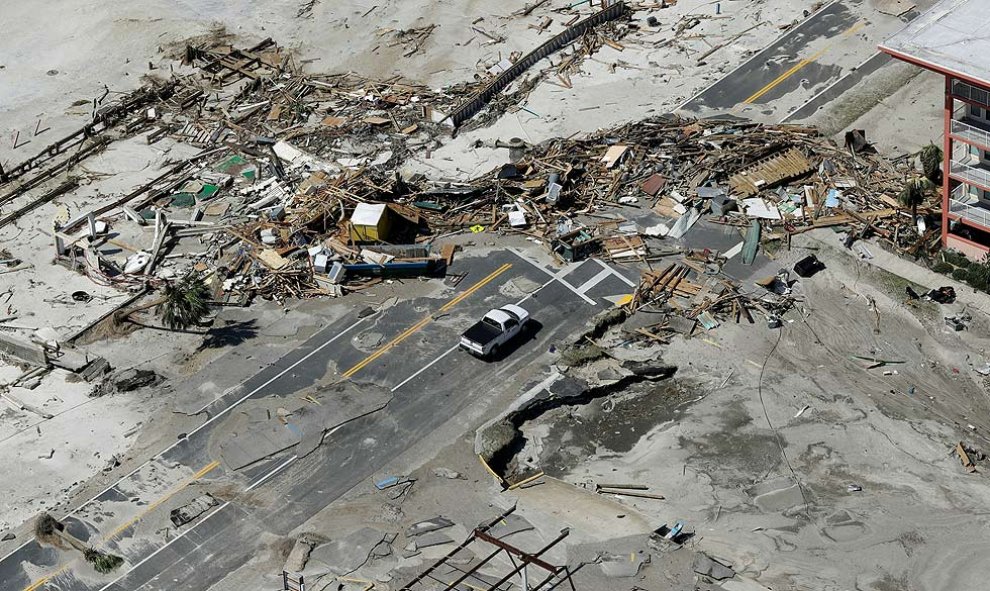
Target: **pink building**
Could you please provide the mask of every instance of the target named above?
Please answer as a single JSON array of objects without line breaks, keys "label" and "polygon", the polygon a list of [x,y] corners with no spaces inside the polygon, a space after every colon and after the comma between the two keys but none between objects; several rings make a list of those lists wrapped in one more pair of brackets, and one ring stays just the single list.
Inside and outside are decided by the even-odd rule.
[{"label": "pink building", "polygon": [[942,207],[942,242],[944,247],[960,251],[976,261],[984,258],[990,250],[990,36],[990,2],[986,0],[942,0],[879,46],[880,50],[896,58],[944,75],[945,81]]}]

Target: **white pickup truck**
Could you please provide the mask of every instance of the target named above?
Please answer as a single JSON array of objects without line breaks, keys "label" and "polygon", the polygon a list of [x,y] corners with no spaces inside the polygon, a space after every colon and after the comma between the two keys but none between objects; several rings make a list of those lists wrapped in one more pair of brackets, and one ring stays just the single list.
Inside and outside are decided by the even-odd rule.
[{"label": "white pickup truck", "polygon": [[465,331],[461,337],[459,346],[472,354],[482,358],[495,356],[500,348],[518,335],[530,317],[528,312],[521,307],[513,304],[507,304],[500,308],[491,310],[478,322]]}]

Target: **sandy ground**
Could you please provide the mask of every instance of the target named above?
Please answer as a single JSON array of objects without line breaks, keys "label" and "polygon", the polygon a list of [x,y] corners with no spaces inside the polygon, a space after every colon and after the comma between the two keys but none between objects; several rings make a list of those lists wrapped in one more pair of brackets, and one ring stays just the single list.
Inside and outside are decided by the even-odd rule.
[{"label": "sandy ground", "polygon": [[[248,1],[168,2],[142,0],[110,9],[95,1],[12,5],[1,11],[0,24],[6,33],[0,39],[0,161],[9,167],[89,121],[94,97],[135,89],[145,74],[167,72],[189,37],[217,36],[225,29],[243,46],[269,36],[293,50],[310,71],[354,71],[373,78],[400,76],[436,86],[467,81],[512,51],[527,51],[563,28],[566,18],[544,6],[525,19],[511,16],[527,3],[516,0],[493,11],[489,5],[447,1],[423,3],[389,1],[370,7],[360,2],[315,2],[310,13],[299,14],[304,3],[276,4]],[[761,35],[745,35],[721,50],[712,67],[693,69],[681,78],[677,64],[763,19],[768,29],[801,17],[804,4],[775,1],[722,3],[723,18],[715,18],[712,5],[684,0],[674,8],[639,12],[636,19],[655,13],[663,25],[631,35],[622,54],[606,46],[585,65],[570,91],[546,83],[531,98],[546,117],[544,123],[526,122],[531,131],[517,130],[518,114],[508,114],[488,133],[491,138],[521,135],[533,140],[657,112],[656,96],[672,105],[716,78],[766,41]],[[150,147],[137,138],[120,142],[83,163],[81,187],[0,231],[0,243],[33,268],[3,276],[11,290],[3,312],[16,315],[26,329],[52,328],[65,340],[123,302],[130,294],[52,264],[52,223],[55,216],[74,217],[113,195],[124,193],[158,175],[168,159],[181,157],[191,149],[166,140]],[[36,463],[0,515],[0,530],[15,526],[38,509],[26,500],[34,498],[48,507],[66,502],[68,490],[100,471],[108,457],[126,457],[135,428],[174,405],[198,409],[218,395],[209,378],[183,392],[181,404],[172,397],[132,396],[126,399],[85,399],[87,385],[65,386],[57,375],[31,391],[15,388],[12,393],[59,416],[43,428],[59,435],[62,452],[39,462],[38,416],[6,408],[0,450],[21,464]],[[178,379],[195,373],[205,354],[196,351],[197,338],[155,334],[153,347],[132,347],[131,339],[86,345],[87,350],[111,359],[115,368],[142,367]],[[447,171],[474,170],[496,152],[486,149],[481,160],[455,143],[426,169],[442,163]],[[394,43],[395,30],[440,25],[418,53],[404,58],[405,48]],[[150,230],[119,229],[120,258],[151,243]],[[670,47],[654,47],[673,37],[672,30],[680,18],[697,13],[700,23]],[[291,343],[262,331],[261,336],[277,351]],[[84,291],[93,298],[83,305],[68,298],[73,291]],[[471,29],[472,25],[506,40],[496,44]],[[529,27],[549,16],[555,21],[546,32]],[[625,93],[638,96],[635,107],[615,99]],[[4,380],[17,378],[17,369],[4,368]],[[576,108],[600,102],[594,113]],[[229,375],[246,377],[249,364]],[[585,6],[576,13],[591,14]]]},{"label": "sandy ground", "polygon": [[891,62],[868,76],[837,100],[829,104],[801,123],[818,126],[825,134],[834,134],[840,144],[847,129],[861,129],[866,131],[867,137],[881,154],[892,157],[915,152],[931,141],[940,146],[943,134],[944,92],[944,77],[901,62]]},{"label": "sandy ground", "polygon": [[[823,231],[802,237],[755,274],[771,273],[814,251],[828,269],[796,285],[803,302],[785,316],[784,328],[772,331],[763,324],[728,324],[662,348],[660,359],[679,368],[674,379],[613,397],[614,406],[599,401],[553,409],[524,427],[528,440],[522,453],[553,478],[531,489],[502,493],[472,454],[473,436],[463,436],[464,422],[478,425],[545,376],[518,376],[497,400],[476,402],[457,425],[448,425],[398,458],[389,470],[417,478],[409,492],[395,500],[368,484],[360,485],[284,540],[272,538],[254,560],[213,589],[223,591],[272,579],[279,571],[294,537],[308,531],[340,543],[366,528],[398,535],[388,559],[350,559],[354,577],[400,584],[451,546],[402,557],[407,526],[442,513],[456,524],[444,533],[458,541],[472,525],[513,504],[536,531],[511,541],[524,546],[549,541],[562,526],[572,531],[555,560],[591,559],[637,535],[683,518],[694,535],[684,551],[703,552],[732,566],[741,576],[769,589],[837,589],[946,591],[979,588],[989,573],[980,557],[986,552],[982,506],[989,502],[985,460],[976,474],[967,474],[952,450],[958,440],[980,451],[990,450],[990,392],[975,369],[987,363],[990,317],[965,294],[953,305],[906,301],[905,286],[927,287],[939,277],[918,277],[925,285],[910,282],[845,252],[835,232]],[[694,578],[638,539],[635,546],[653,556],[637,577],[603,580],[597,563],[584,572],[595,588],[694,589]],[[597,482],[639,483],[665,496],[666,500],[596,497],[584,486]],[[945,327],[943,316],[965,312],[973,317],[968,329],[957,333]],[[873,369],[854,354],[897,362]],[[894,269],[913,265],[889,255],[881,264]],[[459,472],[461,480],[436,476],[435,467]],[[326,572],[314,563],[311,573]]]},{"label": "sandy ground", "polygon": [[[957,440],[984,449],[990,424],[990,396],[972,366],[982,366],[987,345],[987,315],[976,310],[970,330],[959,333],[946,330],[941,316],[962,310],[962,302],[945,309],[934,304],[905,305],[904,280],[852,260],[839,250],[834,235],[806,242],[772,265],[784,267],[813,248],[829,269],[799,284],[806,301],[779,332],[760,326],[724,325],[706,337],[677,341],[663,353],[663,359],[680,367],[676,382],[694,385],[694,392],[707,395],[676,418],[657,425],[637,439],[627,432],[600,430],[591,446],[576,436],[559,448],[544,442],[546,457],[563,456],[561,477],[578,481],[619,480],[646,483],[668,495],[666,504],[628,499],[635,507],[656,519],[686,518],[698,531],[698,544],[771,588],[948,589],[976,588],[989,572],[978,565],[984,524],[972,514],[988,497],[984,476],[965,474],[951,450]],[[551,441],[564,441],[609,418],[590,406],[549,427]],[[904,362],[870,370],[852,354]],[[642,404],[666,404],[662,399],[646,399]],[[870,298],[876,302],[880,320],[871,310]],[[593,453],[586,461],[580,450]]]},{"label": "sandy ground", "polygon": [[[870,137],[876,138],[877,147],[885,155],[896,155],[917,151],[920,147],[929,143],[941,144],[944,126],[944,77],[931,72],[899,64],[896,69],[912,68],[914,76],[891,95],[881,94],[875,107],[846,127],[869,130]],[[896,84],[900,78],[891,75],[886,78]],[[886,90],[890,87],[880,87]]]},{"label": "sandy ground", "polygon": [[[259,301],[247,309],[229,308],[220,312],[205,334],[137,331],[123,337],[86,344],[86,350],[113,360],[115,370],[151,369],[167,380],[158,386],[93,398],[88,396],[95,384],[66,381],[70,373],[57,369],[36,389],[11,388],[9,393],[56,416],[48,420],[5,404],[0,414],[0,449],[23,478],[0,480],[0,531],[26,532],[25,525],[42,510],[59,511],[83,502],[176,440],[176,434],[196,428],[206,418],[195,413],[301,344],[320,328],[356,308],[416,293],[417,284],[395,282],[338,300],[292,302],[286,310],[275,303]],[[16,368],[4,366],[0,379],[11,380],[21,372]],[[119,464],[112,470],[103,471],[115,458]],[[231,338],[226,327],[240,327]],[[155,338],[155,347],[146,347],[148,338]]]},{"label": "sandy ground", "polygon": [[[962,476],[946,448],[960,434],[945,425],[948,420],[985,429],[985,398],[950,346],[978,352],[977,328],[961,335],[941,333],[939,317],[905,313],[896,294],[865,286],[872,280],[828,270],[837,285],[809,293],[809,321],[789,323],[763,378],[780,396],[765,400],[785,435],[794,473],[781,467],[753,394],[757,370],[773,345],[762,327],[718,331],[721,348],[694,341],[673,346],[671,360],[718,359],[695,374],[683,367],[681,380],[705,384],[734,370],[732,381],[689,410],[687,421],[659,428],[650,441],[638,441],[627,456],[662,468],[641,475],[627,462],[628,476],[655,479],[671,500],[662,513],[648,503],[637,504],[651,524],[686,517],[699,526],[718,523],[710,547],[763,579],[785,581],[789,548],[824,572],[820,579],[855,584],[827,567],[821,553],[833,548],[864,568],[864,584],[903,576],[924,565],[947,580],[953,554],[934,547],[950,548],[950,525],[973,533],[976,523],[961,521],[975,476]],[[315,2],[309,15],[297,16],[303,3],[276,4],[251,1],[168,2],[141,0],[112,8],[93,0],[10,5],[0,15],[0,163],[17,163],[87,121],[94,96],[133,89],[151,66],[164,71],[185,39],[225,28],[243,44],[269,36],[294,50],[310,71],[354,71],[372,77],[399,75],[435,86],[465,81],[511,51],[526,51],[561,29],[566,18],[543,7],[524,19],[510,17],[527,3],[517,0],[496,7],[478,2],[382,2],[369,11],[368,2]],[[223,313],[219,323],[256,318],[260,336],[249,344],[201,351],[197,335],[154,335],[154,346],[145,346],[146,333],[86,347],[113,360],[116,367],[150,367],[174,381],[172,389],[87,399],[88,385],[67,383],[57,371],[35,390],[16,393],[57,415],[49,421],[5,407],[0,428],[0,457],[22,477],[1,487],[0,531],[15,527],[41,509],[65,505],[91,494],[174,438],[190,418],[172,411],[200,408],[308,336],[313,318],[332,318],[353,302],[302,304],[286,315],[272,306]],[[426,160],[409,165],[432,175],[475,176],[505,157],[492,143],[515,136],[534,142],[670,110],[733,68],[776,35],[775,28],[800,18],[813,2],[722,1],[719,19],[711,2],[681,0],[674,8],[637,12],[639,20],[655,14],[662,26],[629,35],[621,52],[607,46],[585,63],[571,90],[546,82],[532,93],[524,110],[506,114],[492,127],[462,134]],[[35,268],[16,274],[11,304],[33,326],[50,326],[66,337],[114,306],[125,295],[50,264],[48,229],[58,206],[51,204],[0,233],[0,241]],[[123,142],[84,165],[94,180],[59,202],[72,214],[107,196],[125,192],[153,177],[174,146]],[[904,124],[888,112],[909,103],[923,117],[933,94],[923,75],[858,121],[880,143],[907,152],[929,138],[937,126]],[[861,351],[882,346],[884,355],[914,360],[910,370],[898,367],[897,388],[915,384],[917,395],[907,401],[890,394],[886,376],[847,384],[834,369],[849,363],[842,350],[825,365],[815,347],[848,347],[858,338]],[[884,569],[864,547],[897,548],[890,535],[925,538],[915,547],[932,548],[924,562],[895,555]],[[755,506],[754,497],[785,488],[800,479],[814,498],[809,516],[786,515],[792,496]],[[883,340],[851,321],[850,310],[869,321],[859,289],[871,289],[885,316],[905,321],[884,326]],[[404,58],[402,46],[389,47],[394,30],[440,24],[419,53]],[[754,434],[754,453],[713,455],[725,426]],[[932,508],[931,521],[912,526],[880,503],[900,508],[916,502]],[[601,459],[574,465],[559,476],[580,480],[617,467]],[[726,46],[706,66],[695,66],[695,56],[759,22],[768,23]],[[863,485],[864,493],[844,494],[846,482],[827,470],[830,460]],[[492,491],[467,457],[462,469],[478,482],[476,493],[484,507]],[[677,21],[698,14],[701,22],[680,39],[671,41]],[[783,529],[754,536],[750,530],[771,525],[749,517],[777,509],[772,526]],[[79,288],[95,297],[85,308],[65,301],[64,295]],[[485,406],[444,431],[448,438],[493,407]],[[507,39],[491,45],[470,27],[481,14],[486,17],[475,25]],[[917,337],[940,362],[933,370],[910,339]],[[788,421],[804,404],[830,409]],[[114,455],[124,464],[110,475],[100,472]],[[549,15],[555,22],[542,34],[530,27]],[[451,440],[434,439],[416,449],[435,451]],[[713,479],[716,459],[734,481]],[[919,572],[928,589],[950,588]],[[469,524],[482,512],[467,512],[460,521]],[[769,559],[773,548],[786,555],[780,562]],[[692,461],[708,471],[685,471]],[[410,515],[428,517],[425,504]],[[3,380],[17,374],[3,367]]]},{"label": "sandy ground", "polygon": [[[168,58],[189,38],[223,28],[245,40],[269,37],[294,50],[312,72],[354,71],[376,79],[399,75],[434,87],[471,80],[485,62],[488,66],[514,51],[526,52],[563,28],[566,17],[551,12],[552,5],[539,8],[525,19],[511,16],[528,3],[516,0],[494,7],[479,1],[404,2],[389,0],[372,4],[350,0],[327,2],[318,0],[306,16],[297,16],[305,2],[273,3],[250,0],[213,0],[205,2],[141,0],[111,9],[93,0],[80,2],[53,1],[38,5],[15,5],[6,7],[0,21],[7,33],[0,42],[0,105],[0,128],[12,141],[0,143],[0,160],[18,162],[48,140],[76,127],[90,115],[90,106],[70,107],[76,99],[90,100],[103,94],[104,84],[121,93],[137,86],[150,64],[168,69]],[[681,54],[695,53],[762,20],[772,27],[798,19],[812,3],[775,0],[722,2],[722,18],[714,19],[715,7],[707,2],[683,0],[673,8],[648,12],[660,18],[663,26],[641,38],[645,46],[671,38],[671,27],[685,14],[699,14],[703,21],[691,31],[693,37],[674,49],[630,49],[629,53],[643,53],[636,61],[662,59],[661,76],[648,76],[646,85],[665,90]],[[751,34],[719,52],[715,67],[671,85],[677,96],[685,97],[767,41],[767,35]],[[433,25],[440,27],[417,54],[405,58],[406,48],[391,44],[393,31]],[[590,88],[608,89],[592,68],[570,97],[584,104],[591,98],[581,93]],[[637,66],[614,77],[631,84],[642,77]],[[528,25],[538,23],[549,14],[556,22],[542,34]],[[471,29],[473,25],[507,41],[495,44]],[[13,136],[19,130],[31,142],[12,151]],[[34,138],[33,134],[39,117],[50,130]],[[605,66],[616,61],[618,56],[606,53],[596,59]],[[585,122],[585,114],[574,114],[573,122]],[[57,45],[45,41],[51,38],[61,39]],[[587,5],[577,12],[590,15]]]}]

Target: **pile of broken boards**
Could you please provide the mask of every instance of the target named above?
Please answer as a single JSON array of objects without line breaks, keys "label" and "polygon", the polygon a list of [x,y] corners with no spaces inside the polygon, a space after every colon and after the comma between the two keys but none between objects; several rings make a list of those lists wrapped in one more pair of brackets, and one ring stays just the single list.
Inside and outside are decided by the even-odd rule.
[{"label": "pile of broken boards", "polygon": [[[219,304],[244,305],[254,296],[278,300],[343,294],[390,276],[441,276],[453,251],[431,252],[430,244],[438,234],[498,228],[505,220],[520,229],[521,206],[491,182],[433,183],[420,176],[402,179],[396,171],[412,155],[428,157],[451,127],[447,114],[487,84],[494,73],[469,85],[439,91],[395,80],[378,82],[351,75],[310,75],[302,72],[288,53],[270,39],[241,50],[220,42],[186,49],[183,67],[166,80],[152,80],[138,90],[101,107],[93,124],[53,144],[26,163],[9,171],[3,180],[17,184],[0,202],[10,200],[56,174],[67,165],[57,158],[78,146],[80,153],[98,152],[114,141],[139,137],[154,145],[168,138],[186,150],[166,147],[173,159],[159,176],[126,194],[71,216],[64,208],[56,217],[56,260],[100,283],[135,290],[194,272],[205,277]],[[1,221],[0,226],[78,186],[72,178]]]},{"label": "pile of broken boards", "polygon": [[640,283],[630,300],[625,304],[626,312],[634,316],[626,323],[627,330],[650,341],[666,344],[672,335],[678,334],[689,337],[700,327],[706,331],[714,330],[725,321],[756,323],[755,315],[766,321],[769,328],[779,328],[782,324],[781,318],[799,299],[792,289],[793,283],[788,270],[784,269],[777,274],[757,281],[753,290],[743,290],[739,284],[721,275],[721,268],[724,258],[713,252],[690,252],[682,261],[670,264],[661,270],[642,272]]},{"label": "pile of broken boards", "polygon": [[[185,57],[194,70],[139,89],[143,101],[110,129],[82,134],[104,143],[141,135],[151,145],[167,137],[187,148],[188,157],[170,163],[161,175],[118,199],[72,217],[66,213],[57,215],[55,245],[58,261],[102,283],[130,289],[193,273],[207,277],[217,303],[244,304],[254,295],[277,300],[341,294],[389,276],[441,274],[452,253],[442,257],[423,244],[430,231],[418,209],[398,203],[411,189],[392,172],[410,153],[434,149],[444,116],[433,107],[452,105],[458,97],[398,82],[379,83],[348,75],[310,76],[299,73],[279,47],[269,40],[242,51],[228,46],[188,48]],[[120,100],[121,105],[139,104],[128,96]]]},{"label": "pile of broken boards", "polygon": [[[716,222],[750,227],[742,253],[744,263],[754,257],[760,240],[780,239],[812,227],[856,225],[856,237],[870,231],[897,244],[927,245],[928,235],[919,238],[893,200],[910,169],[864,152],[844,151],[807,128],[662,117],[597,132],[585,138],[551,140],[535,146],[508,141],[509,163],[470,182],[432,181],[420,175],[401,177],[398,169],[413,156],[427,158],[450,128],[446,115],[478,88],[434,90],[397,81],[377,82],[349,75],[312,76],[296,68],[291,57],[269,39],[244,50],[220,44],[186,49],[186,66],[166,80],[151,83],[99,110],[95,122],[5,174],[16,187],[0,199],[0,204],[53,177],[67,164],[59,156],[100,150],[113,141],[140,136],[152,144],[171,138],[190,153],[169,164],[161,174],[133,191],[71,216],[65,209],[56,216],[55,246],[58,260],[102,283],[137,289],[194,272],[206,277],[219,304],[244,304],[255,296],[278,300],[342,294],[391,276],[440,276],[453,253],[431,250],[438,238],[456,232],[507,231],[527,234],[567,261],[602,252],[611,259],[647,261],[669,253],[651,252],[646,237],[679,239],[708,211]],[[615,206],[646,206],[672,221],[641,229]],[[0,220],[0,226],[78,186],[74,178]]]},{"label": "pile of broken boards", "polygon": [[[887,160],[856,143],[841,149],[813,128],[713,120],[695,121],[667,115],[600,131],[582,139],[554,139],[535,146],[507,145],[512,161],[473,183],[476,193],[490,196],[479,205],[498,204],[502,217],[492,213],[491,226],[498,229],[503,221],[546,242],[560,256],[569,261],[600,252],[613,259],[653,260],[671,252],[650,253],[649,238],[682,238],[706,214],[711,222],[741,227],[746,239],[739,246],[744,263],[752,263],[761,242],[790,240],[792,235],[816,228],[848,226],[847,245],[870,233],[898,249],[920,254],[938,247],[935,224],[916,226],[896,198],[914,171],[909,159]],[[623,215],[642,216],[632,209],[615,216],[619,206],[652,210],[670,222],[638,228]],[[934,215],[939,211],[922,206],[921,214]],[[601,211],[611,208],[612,215],[601,222]]]},{"label": "pile of broken boards", "polygon": [[254,295],[277,300],[344,294],[345,285],[355,290],[386,277],[442,275],[452,253],[432,253],[429,244],[414,243],[428,228],[415,210],[395,203],[371,203],[356,196],[379,191],[370,174],[359,175],[340,173],[336,176],[299,165],[300,152],[285,142],[273,144],[273,158],[284,159],[281,174],[268,162],[225,149],[209,165],[190,170],[149,193],[141,208],[127,206],[98,218],[92,215],[74,234],[59,228],[56,245],[61,262],[83,271],[96,281],[126,286],[146,281],[167,280],[195,272],[207,278],[218,304],[244,304]]}]

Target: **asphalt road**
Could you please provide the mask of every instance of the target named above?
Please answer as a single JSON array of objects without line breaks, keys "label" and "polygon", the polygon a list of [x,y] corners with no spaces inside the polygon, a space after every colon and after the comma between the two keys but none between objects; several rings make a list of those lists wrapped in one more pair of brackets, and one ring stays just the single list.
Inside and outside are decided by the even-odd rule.
[{"label": "asphalt road", "polygon": [[[839,78],[843,72],[843,56],[852,56],[846,68],[853,67],[866,57],[875,53],[875,42],[852,37],[864,29],[867,23],[861,19],[842,2],[833,2],[810,16],[734,70],[681,106],[679,110],[695,116],[710,116],[718,114],[735,114],[760,119],[761,112],[775,123],[787,115],[787,107],[795,107],[809,99],[818,91]],[[770,106],[787,95],[794,95],[786,106]],[[858,44],[866,53],[859,58]]]},{"label": "asphalt road", "polygon": [[[602,298],[631,292],[633,281],[596,259],[558,270],[545,268],[515,252],[497,250],[484,258],[462,258],[457,273],[468,272],[450,300],[417,299],[366,317],[349,316],[321,330],[305,344],[207,408],[210,417],[206,423],[76,511],[65,521],[73,534],[125,558],[126,564],[110,579],[99,577],[73,554],[29,542],[0,561],[0,588],[7,590],[113,591],[205,589],[253,557],[264,532],[285,535],[363,480],[368,481],[405,450],[464,409],[475,396],[489,396],[492,388],[547,349],[550,343],[560,342],[610,303]],[[207,452],[209,439],[223,418],[244,399],[291,394],[322,380],[333,370],[357,383],[373,383],[393,391],[393,400],[382,410],[338,427],[313,453],[299,459],[291,450],[265,460],[239,473],[247,490],[258,489],[277,501],[268,507],[227,501],[182,529],[169,541],[134,534],[144,521],[181,503],[172,498],[195,481],[224,477],[224,467]],[[491,307],[520,300],[536,321],[534,327],[498,362],[478,360],[454,348],[459,333]],[[541,289],[524,297],[507,298],[522,278]],[[370,354],[366,345],[369,337],[381,342]]]}]

